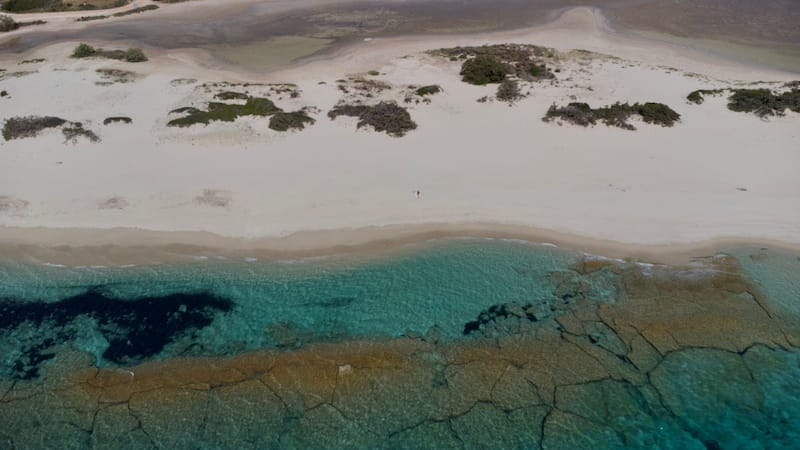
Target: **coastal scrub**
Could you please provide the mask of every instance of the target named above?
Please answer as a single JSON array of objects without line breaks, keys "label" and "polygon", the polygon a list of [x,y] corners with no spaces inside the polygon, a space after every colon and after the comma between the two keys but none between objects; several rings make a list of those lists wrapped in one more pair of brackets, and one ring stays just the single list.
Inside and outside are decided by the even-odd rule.
[{"label": "coastal scrub", "polygon": [[409,131],[416,129],[418,125],[412,120],[408,111],[393,101],[391,102],[381,102],[375,105],[370,106],[366,105],[359,105],[341,104],[334,107],[327,115],[332,119],[343,115],[358,118],[357,128],[361,128],[365,126],[371,126],[375,131],[384,132],[395,137],[402,137]]},{"label": "coastal scrub", "polygon": [[108,50],[93,47],[85,43],[80,43],[73,51],[71,55],[72,58],[80,59],[84,58],[97,57],[124,61],[134,63],[147,61],[148,59],[140,48],[129,48],[126,50]]},{"label": "coastal scrub", "polygon": [[217,102],[210,102],[206,111],[192,107],[184,107],[173,110],[169,114],[185,114],[185,116],[169,121],[166,125],[176,127],[188,127],[197,124],[208,124],[213,121],[234,122],[238,117],[247,116],[257,116],[264,117],[272,115],[282,111],[270,99],[255,97],[248,97],[245,104],[233,104]]},{"label": "coastal scrub", "polygon": [[612,105],[601,107],[596,109],[585,103],[574,102],[562,107],[551,105],[542,121],[551,122],[557,119],[582,126],[594,125],[599,121],[608,126],[612,126],[630,130],[637,129],[627,121],[634,116],[639,116],[645,123],[656,124],[665,127],[671,127],[680,120],[680,115],[668,106],[660,103],[651,102],[630,104],[618,102]]},{"label": "coastal scrub", "polygon": [[301,130],[305,128],[306,124],[312,124],[316,121],[302,111],[297,111],[293,112],[276,112],[270,119],[269,128],[274,130],[283,132],[292,129],[296,129]]},{"label": "coastal scrub", "polygon": [[460,73],[463,81],[471,84],[482,85],[494,83],[498,83],[504,80],[509,72],[507,66],[491,56],[487,55],[481,55],[464,62]]}]

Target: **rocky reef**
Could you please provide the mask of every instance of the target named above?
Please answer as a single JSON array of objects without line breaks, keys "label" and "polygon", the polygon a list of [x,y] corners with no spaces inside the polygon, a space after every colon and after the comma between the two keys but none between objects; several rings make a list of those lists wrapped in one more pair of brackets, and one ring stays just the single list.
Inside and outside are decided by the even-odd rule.
[{"label": "rocky reef", "polygon": [[319,343],[283,351],[256,351],[225,358],[179,358],[151,361],[135,366],[99,369],[86,354],[65,350],[57,354],[39,380],[0,380],[0,448],[51,448],[69,443],[74,448],[204,448],[212,445],[229,448],[665,448],[703,449],[757,447],[790,448],[800,434],[800,351],[800,321],[779,303],[770,301],[743,273],[734,257],[718,256],[684,268],[587,258],[570,270],[551,273],[556,301],[509,302],[490,307],[464,328],[464,338],[441,340],[434,335]]}]

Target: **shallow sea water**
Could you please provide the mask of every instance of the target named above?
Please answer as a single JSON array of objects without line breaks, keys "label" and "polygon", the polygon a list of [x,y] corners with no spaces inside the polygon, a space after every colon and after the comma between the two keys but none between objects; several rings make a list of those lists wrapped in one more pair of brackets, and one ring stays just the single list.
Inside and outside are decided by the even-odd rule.
[{"label": "shallow sea water", "polygon": [[127,267],[62,267],[4,262],[0,265],[0,448],[656,448],[792,448],[800,434],[800,258],[761,248],[745,248],[680,269],[608,260],[548,246],[505,240],[452,239],[413,245],[387,255],[276,261],[238,261],[210,258],[180,264]]}]

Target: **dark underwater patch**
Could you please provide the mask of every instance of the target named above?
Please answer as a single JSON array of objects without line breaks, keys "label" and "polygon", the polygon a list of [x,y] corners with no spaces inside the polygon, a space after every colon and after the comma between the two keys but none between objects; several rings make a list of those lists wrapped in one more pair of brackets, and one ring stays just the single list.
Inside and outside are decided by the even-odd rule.
[{"label": "dark underwater patch", "polygon": [[26,343],[22,356],[11,369],[11,377],[17,379],[29,379],[38,377],[41,364],[54,357],[52,347],[73,339],[76,330],[72,323],[80,317],[94,319],[97,329],[110,344],[102,355],[105,360],[118,364],[132,364],[160,353],[166,345],[187,334],[198,331],[211,324],[217,314],[231,311],[235,304],[230,300],[207,293],[175,294],[164,296],[127,299],[112,298],[103,293],[101,287],[93,287],[84,293],[55,302],[23,302],[7,299],[0,300],[0,333],[8,335],[24,325],[36,327],[38,332],[35,339]]}]

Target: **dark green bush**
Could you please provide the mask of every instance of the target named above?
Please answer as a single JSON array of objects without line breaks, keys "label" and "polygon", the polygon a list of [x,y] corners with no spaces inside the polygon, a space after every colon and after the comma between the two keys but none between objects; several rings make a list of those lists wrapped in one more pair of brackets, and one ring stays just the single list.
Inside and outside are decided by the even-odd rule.
[{"label": "dark green bush", "polygon": [[462,80],[468,83],[478,85],[483,85],[493,83],[498,83],[504,80],[509,72],[507,65],[497,60],[495,57],[487,55],[480,55],[465,61],[462,65],[461,74]]},{"label": "dark green bush", "polygon": [[187,107],[179,108],[169,113],[184,114],[186,116],[168,121],[167,126],[186,127],[201,123],[206,125],[213,121],[220,121],[231,122],[242,116],[258,116],[265,117],[283,111],[267,98],[249,97],[244,105],[215,102],[209,102],[207,112],[193,107]]},{"label": "dark green bush", "polygon": [[140,13],[152,10],[159,9],[159,6],[151,4],[152,5],[148,5],[141,7],[133,8],[129,10],[118,12],[113,14],[114,17],[121,17]]},{"label": "dark green bush", "polygon": [[795,112],[800,112],[800,90],[795,89],[779,94],[766,89],[735,89],[729,98],[728,107],[731,111],[753,113],[760,117],[764,117],[777,115],[780,116],[785,114],[785,110],[789,109]]},{"label": "dark green bush", "polygon": [[12,31],[18,28],[18,24],[9,16],[5,15],[0,15],[0,32],[7,32]]},{"label": "dark green bush", "polygon": [[232,100],[245,100],[249,98],[247,94],[231,91],[226,91],[215,94],[214,98],[227,101]]},{"label": "dark green bush", "polygon": [[28,116],[26,117],[16,117],[10,118],[5,121],[2,134],[5,140],[9,141],[13,139],[27,138],[36,136],[42,131],[49,128],[56,128],[64,125],[67,121],[57,117],[47,116],[43,117],[37,116]]},{"label": "dark green bush", "polygon": [[631,107],[632,114],[638,114],[647,123],[652,124],[656,124],[667,127],[673,126],[676,122],[680,120],[680,114],[676,112],[671,108],[664,104],[651,102],[647,102],[643,104],[636,104]]},{"label": "dark green bush", "polygon": [[46,10],[57,6],[62,2],[59,0],[6,0],[1,7],[4,11],[20,13],[18,12],[27,12],[37,10]]},{"label": "dark green bush", "polygon": [[301,130],[305,128],[306,124],[312,124],[316,121],[301,111],[297,111],[295,112],[279,112],[274,114],[270,119],[269,128],[278,131],[287,131],[290,129],[297,129]]},{"label": "dark green bush", "polygon": [[81,42],[73,51],[71,55],[72,58],[79,58],[100,57],[109,59],[120,60],[133,63],[146,61],[148,60],[141,49],[135,48],[130,48],[126,50],[106,50],[99,48],[95,48],[90,45]]},{"label": "dark green bush", "polygon": [[46,61],[46,59],[44,58],[33,58],[35,59],[30,59],[21,61],[17,64],[19,65],[32,64],[36,64],[41,63]]},{"label": "dark green bush", "polygon": [[338,105],[327,114],[332,119],[342,115],[346,116],[359,117],[357,127],[371,126],[375,131],[384,132],[395,137],[400,137],[404,135],[408,132],[417,128],[417,124],[412,120],[410,115],[406,109],[401,107],[394,102],[382,102],[372,106],[362,105]]},{"label": "dark green bush", "polygon": [[416,95],[423,96],[434,95],[438,93],[443,89],[438,85],[428,85],[419,88],[415,90]]},{"label": "dark green bush", "polygon": [[85,137],[91,142],[99,142],[100,140],[99,136],[89,129],[84,128],[83,124],[77,122],[69,123],[61,130],[65,138],[66,142],[77,143],[78,137]]},{"label": "dark green bush", "polygon": [[130,48],[125,51],[124,57],[124,61],[133,63],[140,62],[144,62],[148,60],[144,53],[141,49],[137,48]]},{"label": "dark green bush", "polygon": [[582,126],[595,125],[599,120],[607,125],[622,128],[628,130],[635,130],[634,126],[627,122],[631,116],[638,115],[647,123],[670,127],[674,125],[681,118],[679,114],[666,105],[658,103],[648,102],[643,104],[637,103],[632,105],[618,102],[612,105],[594,109],[585,103],[571,103],[564,107],[551,106],[543,119],[546,123],[558,119]]},{"label": "dark green bush", "polygon": [[108,125],[114,123],[121,123],[128,124],[132,123],[132,119],[129,117],[120,116],[116,116],[114,117],[110,117],[106,118],[103,122],[104,125]]},{"label": "dark green bush", "polygon": [[722,93],[726,90],[722,89],[713,89],[711,90],[697,90],[692,92],[687,96],[687,100],[693,103],[698,104],[702,104],[704,101],[704,96],[709,95],[717,95]]},{"label": "dark green bush", "polygon": [[80,43],[73,51],[71,55],[72,58],[83,58],[92,57],[97,54],[97,49],[85,43]]},{"label": "dark green bush", "polygon": [[503,101],[512,102],[522,97],[519,86],[519,82],[515,80],[506,79],[501,82],[498,87],[496,95],[496,99]]}]

